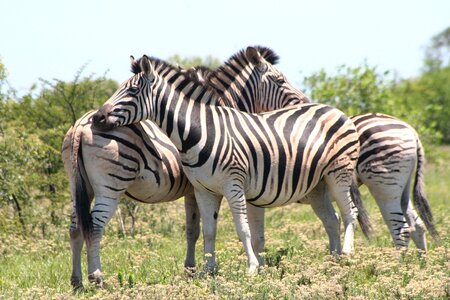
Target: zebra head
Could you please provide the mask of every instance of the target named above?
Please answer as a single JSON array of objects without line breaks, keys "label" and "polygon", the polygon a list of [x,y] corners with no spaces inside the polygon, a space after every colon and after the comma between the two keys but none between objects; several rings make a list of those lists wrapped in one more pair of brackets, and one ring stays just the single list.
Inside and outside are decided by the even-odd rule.
[{"label": "zebra head", "polygon": [[308,103],[312,101],[299,90],[294,87],[287,79],[284,74],[279,71],[274,65],[278,61],[278,56],[271,50],[267,48],[257,46],[259,47],[248,47],[245,52],[246,59],[253,65],[253,76],[257,76],[257,80],[254,81],[256,112],[261,112],[268,111],[302,103]]},{"label": "zebra head", "polygon": [[156,79],[154,69],[148,57],[144,55],[141,59],[136,60],[131,55],[131,69],[134,74],[131,78],[124,82],[117,90],[92,117],[92,122],[94,127],[99,130],[105,131],[110,130],[115,127],[132,124],[148,118],[150,113],[149,104],[148,100],[151,96]]}]

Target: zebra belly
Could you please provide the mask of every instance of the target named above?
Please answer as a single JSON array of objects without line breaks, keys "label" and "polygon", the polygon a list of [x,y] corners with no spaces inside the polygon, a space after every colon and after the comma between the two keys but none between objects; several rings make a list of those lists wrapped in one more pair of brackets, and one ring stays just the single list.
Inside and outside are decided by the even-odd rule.
[{"label": "zebra belly", "polygon": [[[314,181],[306,190],[300,185],[293,191],[290,177],[284,179],[289,183],[283,182],[283,187],[279,191],[274,186],[275,178],[267,180],[273,184],[262,186],[256,182],[252,182],[252,179],[257,180],[256,176],[245,183],[243,190],[246,200],[256,206],[267,207],[276,207],[300,202],[303,203],[308,203],[306,196],[318,183]],[[246,175],[234,176],[232,172],[219,173],[213,173],[211,169],[203,168],[195,168],[183,167],[186,175],[193,186],[197,189],[209,192],[212,194],[225,196],[235,193],[226,189],[235,190],[235,183],[239,181],[238,178]]]},{"label": "zebra belly", "polygon": [[307,203],[307,194],[311,191],[304,192],[300,192],[292,194],[292,193],[286,191],[279,193],[273,190],[267,189],[258,198],[254,198],[261,193],[258,191],[253,191],[251,190],[246,192],[246,200],[252,204],[256,206],[263,207],[277,207],[299,202],[303,203]]},{"label": "zebra belly", "polygon": [[[157,203],[173,201],[178,199],[189,193],[192,193],[193,189],[192,185],[188,183],[183,185],[182,179],[177,180],[177,181],[172,189],[170,182],[164,182],[160,184],[157,184],[156,180],[145,180],[145,178],[141,178],[134,181],[132,185],[126,190],[125,195],[129,198],[138,201],[146,203]],[[187,178],[183,180],[187,183]]]}]

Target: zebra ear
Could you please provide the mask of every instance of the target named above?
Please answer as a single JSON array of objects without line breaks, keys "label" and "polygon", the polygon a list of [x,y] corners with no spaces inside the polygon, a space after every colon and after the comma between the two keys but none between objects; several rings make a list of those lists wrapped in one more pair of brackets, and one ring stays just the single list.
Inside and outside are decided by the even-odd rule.
[{"label": "zebra ear", "polygon": [[149,58],[145,55],[143,55],[143,56],[140,63],[141,69],[151,82],[152,81],[153,81],[155,77],[155,73],[152,65],[150,62]]},{"label": "zebra ear", "polygon": [[261,72],[265,72],[267,69],[267,65],[266,65],[264,60],[257,49],[253,47],[247,47],[246,52],[246,56],[249,61]]}]

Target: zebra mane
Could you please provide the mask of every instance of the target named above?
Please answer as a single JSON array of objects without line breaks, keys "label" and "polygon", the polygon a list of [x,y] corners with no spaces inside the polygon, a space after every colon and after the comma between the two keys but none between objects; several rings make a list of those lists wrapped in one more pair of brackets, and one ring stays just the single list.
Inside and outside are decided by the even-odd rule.
[{"label": "zebra mane", "polygon": [[267,47],[261,46],[255,46],[255,47],[264,59],[271,64],[274,65],[278,63],[280,58],[279,57],[273,50]]},{"label": "zebra mane", "polygon": [[[214,101],[220,105],[225,105],[230,106],[227,100],[224,99],[217,91],[214,87],[207,83],[207,81],[200,77],[198,72],[201,72],[202,76],[206,77],[213,72],[212,70],[207,67],[203,66],[198,66],[194,68],[188,69],[184,69],[173,65],[161,59],[154,57],[147,56],[151,62],[157,72],[159,72],[162,70],[175,73],[177,78],[180,76],[192,82],[201,87],[206,91],[210,93],[215,100]],[[140,64],[142,57],[132,61],[131,66],[131,72],[135,75],[143,71]],[[171,81],[175,79],[172,78]]]},{"label": "zebra mane", "polygon": [[[228,73],[230,69],[235,73],[238,73],[250,63],[246,56],[246,49],[243,49],[231,56],[231,57],[215,70],[207,77],[210,78],[222,73]],[[273,65],[277,64],[279,60],[279,56],[271,49],[267,47],[261,46],[254,46],[254,47],[266,61]]]}]

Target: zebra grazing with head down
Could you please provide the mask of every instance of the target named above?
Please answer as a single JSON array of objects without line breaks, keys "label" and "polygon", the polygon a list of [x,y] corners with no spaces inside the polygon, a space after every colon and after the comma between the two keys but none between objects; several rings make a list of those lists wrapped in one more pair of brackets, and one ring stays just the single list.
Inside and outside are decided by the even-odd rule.
[{"label": "zebra grazing with head down", "polygon": [[[70,241],[72,252],[72,270],[71,283],[76,288],[82,288],[81,253],[84,241],[87,240],[88,273],[90,281],[102,285],[99,247],[104,229],[116,210],[120,197],[124,195],[133,200],[146,203],[157,203],[176,200],[184,196],[186,212],[190,217],[186,222],[186,232],[188,243],[186,258],[186,266],[195,266],[195,243],[198,238],[198,218],[193,217],[196,207],[192,186],[187,179],[183,172],[178,152],[171,142],[154,123],[148,121],[117,128],[110,132],[101,132],[91,127],[91,120],[94,112],[89,112],[79,119],[69,130],[64,138],[62,150],[62,157],[69,179],[73,201],[72,222],[70,228]],[[90,208],[91,201],[95,194],[95,202],[91,213]]]},{"label": "zebra grazing with head down", "polygon": [[[395,246],[401,248],[408,246],[410,237],[412,238],[418,249],[426,251],[427,245],[425,233],[427,228],[433,238],[438,239],[438,234],[433,223],[433,219],[430,207],[425,194],[423,179],[424,154],[422,145],[416,131],[408,124],[391,116],[380,114],[369,113],[350,117],[356,126],[360,143],[360,155],[357,166],[358,183],[366,185],[376,201],[384,220],[388,227]],[[230,83],[228,78],[240,78],[244,83],[247,75],[238,56],[230,60],[216,71],[203,67],[196,67],[196,72],[191,72],[190,75],[214,88],[220,95],[235,103],[248,94],[243,92],[248,85],[238,86],[240,79]],[[272,96],[264,101],[259,101],[260,106],[246,106],[243,110],[251,112],[261,112],[286,107],[300,103],[311,103],[310,99],[304,96],[288,97],[280,97]],[[276,63],[277,57],[267,48],[257,49],[267,58],[271,59],[272,64]],[[410,187],[413,173],[415,175],[414,192],[414,207],[410,199]],[[283,82],[282,73],[273,78],[273,81]],[[258,234],[263,235],[263,228],[256,228]],[[261,212],[259,217],[263,219],[263,212]],[[263,249],[263,244],[258,246]],[[270,101],[276,99],[275,103]]]},{"label": "zebra grazing with head down", "polygon": [[[184,171],[193,187],[203,224],[205,252],[213,254],[207,258],[208,266],[214,268],[216,262],[214,257],[217,209],[223,195],[228,201],[238,234],[247,254],[250,273],[260,265],[251,245],[251,236],[247,216],[247,206],[273,207],[301,201],[318,186],[324,185],[322,196],[316,197],[310,203],[324,222],[330,237],[339,237],[339,223],[328,196],[334,197],[342,214],[345,228],[343,252],[351,252],[353,248],[354,225],[357,214],[355,204],[360,205],[354,172],[359,152],[359,142],[354,125],[340,110],[321,104],[305,104],[262,114],[248,114],[229,107],[216,105],[223,100],[213,89],[192,80],[182,72],[161,60],[144,56],[140,61],[141,71],[122,84],[110,99],[93,115],[93,124],[95,128],[106,131],[116,127],[138,122],[147,118],[155,122],[170,139],[179,151]],[[340,252],[340,243],[336,240],[334,247]],[[360,223],[369,222],[363,218]]]},{"label": "zebra grazing with head down", "polygon": [[[193,194],[193,189],[183,173],[178,152],[170,141],[152,121],[144,121],[124,127],[118,127],[106,133],[93,129],[91,122],[93,111],[78,120],[65,136],[62,149],[62,158],[68,174],[74,206],[70,231],[73,264],[71,281],[73,286],[77,288],[82,287],[81,254],[84,238],[89,240],[87,247],[89,280],[101,284],[101,272],[99,247],[103,231],[116,209],[120,196],[125,195],[130,199],[146,203],[157,203],[174,200],[185,195],[187,252],[185,262],[186,268],[195,267],[195,244],[199,236],[199,212]],[[228,89],[234,89],[233,95],[245,93],[247,97],[239,97],[236,101],[224,103],[230,106],[252,111],[257,107],[277,108],[287,103],[300,102],[305,96],[291,85],[278,70],[271,66],[278,58],[270,49],[258,47],[261,56],[268,60],[264,72],[256,68],[259,64],[252,64],[247,57],[251,52],[256,53],[252,47],[247,52],[241,51],[231,57],[225,64],[235,65],[234,61],[238,61],[241,71],[245,71],[245,75],[240,75],[238,80],[229,83]],[[257,222],[262,222],[264,217],[256,215],[251,228],[256,232],[264,228]],[[259,233],[254,236],[254,243],[261,253],[263,233]],[[192,77],[197,77],[201,71],[179,70]],[[251,81],[252,90],[244,90],[247,81]],[[95,194],[94,207],[90,213],[90,203]],[[228,68],[220,68],[217,73],[225,72],[229,73]],[[249,210],[255,214],[259,213],[253,205]],[[257,100],[250,96],[255,94],[261,95]],[[264,73],[265,77],[261,79],[260,73]],[[136,69],[140,65],[132,64]]]},{"label": "zebra grazing with head down", "polygon": [[[404,122],[388,115],[367,113],[350,117],[357,128],[361,149],[357,167],[357,172],[360,183],[365,184],[375,199],[380,209],[383,218],[389,229],[395,245],[397,248],[407,247],[411,236],[418,249],[427,251],[427,245],[425,233],[427,228],[433,238],[438,239],[438,234],[433,223],[433,218],[429,204],[425,194],[423,173],[424,161],[424,151],[417,133],[411,126]],[[416,212],[410,199],[411,180],[413,175],[415,176],[413,197],[414,205],[418,212]]]}]

